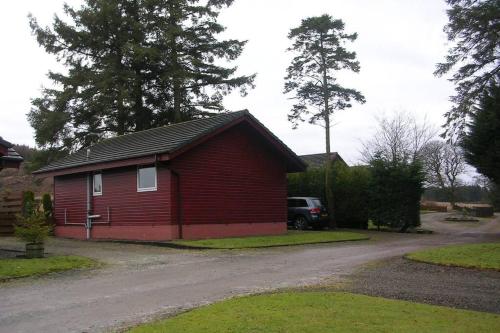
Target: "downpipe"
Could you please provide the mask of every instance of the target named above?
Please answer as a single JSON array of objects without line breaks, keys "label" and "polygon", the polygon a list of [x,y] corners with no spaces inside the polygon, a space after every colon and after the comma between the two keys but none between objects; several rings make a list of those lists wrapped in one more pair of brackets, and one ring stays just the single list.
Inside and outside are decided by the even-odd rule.
[{"label": "downpipe", "polygon": [[90,241],[92,224],[91,213],[91,194],[90,192],[91,188],[90,184],[91,178],[91,174],[87,172],[87,210],[85,227],[86,229],[86,239]]}]

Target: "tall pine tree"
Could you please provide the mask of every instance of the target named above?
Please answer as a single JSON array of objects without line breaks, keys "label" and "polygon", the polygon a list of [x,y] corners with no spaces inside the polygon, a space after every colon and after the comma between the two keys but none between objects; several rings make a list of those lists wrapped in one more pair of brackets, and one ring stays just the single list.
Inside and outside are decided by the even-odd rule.
[{"label": "tall pine tree", "polygon": [[447,11],[449,21],[444,30],[452,46],[449,50],[444,62],[437,65],[435,75],[440,76],[453,72],[450,79],[455,85],[456,94],[450,98],[454,105],[445,115],[447,119],[446,134],[450,136],[461,135],[466,129],[466,123],[469,116],[473,114],[485,88],[495,80],[500,71],[500,0],[445,0],[450,7]]},{"label": "tall pine tree", "polygon": [[292,40],[293,44],[288,50],[296,54],[288,68],[285,80],[285,93],[293,93],[293,98],[296,102],[288,116],[295,129],[300,122],[308,120],[309,123],[322,125],[325,129],[326,153],[328,158],[325,170],[325,185],[327,204],[331,221],[331,227],[335,227],[333,207],[333,192],[331,186],[331,158],[330,137],[331,123],[330,119],[335,111],[343,110],[351,107],[353,101],[364,103],[366,98],[357,90],[343,87],[337,80],[335,72],[345,69],[358,73],[361,67],[356,59],[356,53],[346,49],[345,44],[356,40],[357,34],[348,34],[344,32],[344,24],[342,20],[333,18],[326,14],[321,16],[304,19],[299,27],[292,29],[287,37]]},{"label": "tall pine tree", "polygon": [[87,0],[81,8],[75,9],[65,5],[66,20],[55,17],[51,27],[41,27],[34,17],[30,16],[30,26],[40,45],[49,53],[56,55],[66,68],[65,73],[48,72],[53,87],[44,89],[41,96],[32,100],[33,108],[27,117],[35,131],[36,143],[43,147],[72,150],[88,146],[108,136],[123,134],[195,118],[208,116],[224,109],[223,97],[235,89],[239,89],[244,96],[248,88],[252,88],[255,75],[236,76],[237,67],[226,67],[218,63],[234,61],[240,55],[246,42],[235,40],[218,40],[217,35],[226,29],[217,22],[220,10],[231,5],[233,0]]},{"label": "tall pine tree", "polygon": [[496,81],[491,83],[486,90],[482,93],[479,104],[474,113],[468,126],[468,131],[464,136],[462,142],[462,147],[464,148],[466,161],[475,167],[479,172],[489,178],[500,190],[500,76],[498,76]]}]

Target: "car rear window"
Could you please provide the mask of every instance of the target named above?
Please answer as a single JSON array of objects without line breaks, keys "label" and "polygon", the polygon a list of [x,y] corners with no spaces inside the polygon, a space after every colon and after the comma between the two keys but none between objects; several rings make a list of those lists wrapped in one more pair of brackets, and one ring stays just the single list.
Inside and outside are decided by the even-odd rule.
[{"label": "car rear window", "polygon": [[323,206],[320,200],[318,199],[312,199],[312,204],[313,202],[314,207],[321,207]]},{"label": "car rear window", "polygon": [[288,207],[308,207],[306,200],[302,199],[288,199]]},{"label": "car rear window", "polygon": [[297,202],[297,207],[308,207],[308,205],[306,201],[307,200],[302,199],[298,199]]}]

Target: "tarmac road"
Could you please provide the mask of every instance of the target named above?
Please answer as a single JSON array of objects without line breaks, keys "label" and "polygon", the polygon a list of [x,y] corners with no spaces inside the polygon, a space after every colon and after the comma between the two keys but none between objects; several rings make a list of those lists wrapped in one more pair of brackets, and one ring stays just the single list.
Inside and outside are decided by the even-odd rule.
[{"label": "tarmac road", "polygon": [[[432,235],[424,235],[371,232],[372,240],[351,242],[252,250],[224,251],[213,250],[205,251],[178,250],[149,246],[112,243],[85,242],[54,239],[48,245],[48,251],[53,253],[78,254],[96,258],[108,264],[103,268],[92,271],[69,272],[50,275],[46,277],[24,279],[0,284],[0,332],[10,333],[15,332],[101,332],[141,322],[157,316],[168,314],[237,295],[285,287],[317,284],[328,278],[343,278],[370,261],[392,258],[422,248],[447,244],[488,241],[500,241],[500,218],[472,226],[439,222],[445,216],[440,213],[423,214],[423,225],[438,232]],[[0,248],[19,249],[20,245],[12,239],[2,238],[0,242]]]}]

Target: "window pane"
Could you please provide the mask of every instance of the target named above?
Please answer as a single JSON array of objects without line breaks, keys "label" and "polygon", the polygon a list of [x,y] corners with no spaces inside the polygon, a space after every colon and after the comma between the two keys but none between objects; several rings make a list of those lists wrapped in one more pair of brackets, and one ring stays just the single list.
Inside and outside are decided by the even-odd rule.
[{"label": "window pane", "polygon": [[296,200],[298,201],[297,204],[298,207],[308,207],[308,205],[306,201],[307,200],[299,199],[301,200]]},{"label": "window pane", "polygon": [[322,207],[322,204],[320,200],[318,199],[313,199],[312,201],[315,207]]},{"label": "window pane", "polygon": [[156,188],[156,168],[154,167],[146,167],[144,168],[139,168],[138,171],[138,179],[139,177],[138,185],[139,189],[143,189]]},{"label": "window pane", "polygon": [[95,194],[100,193],[102,193],[102,174],[94,174],[93,179],[93,191]]}]

